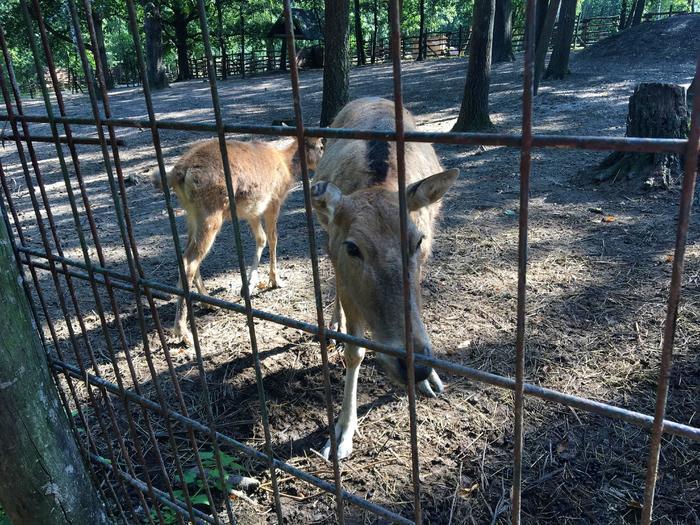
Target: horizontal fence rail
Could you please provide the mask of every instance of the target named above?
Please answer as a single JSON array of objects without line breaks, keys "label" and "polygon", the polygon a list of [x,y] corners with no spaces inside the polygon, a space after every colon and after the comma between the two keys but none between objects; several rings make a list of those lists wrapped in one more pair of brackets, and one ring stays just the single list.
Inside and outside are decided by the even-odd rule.
[{"label": "horizontal fence rail", "polygon": [[[172,510],[176,523],[236,523],[235,511],[227,496],[219,503],[211,487],[227,488],[224,445],[269,471],[275,518],[281,525],[285,518],[278,484],[282,472],[335,497],[335,520],[344,524],[348,504],[382,519],[405,524],[423,522],[413,362],[514,393],[513,483],[510,497],[512,522],[520,524],[525,421],[525,395],[627,423],[651,432],[641,523],[650,524],[663,433],[700,442],[700,428],[666,419],[666,406],[683,266],[700,143],[700,97],[695,96],[689,139],[652,139],[536,134],[533,130],[533,72],[535,0],[527,0],[528,35],[524,35],[523,118],[520,134],[404,131],[401,60],[422,52],[426,57],[461,56],[468,45],[468,33],[427,33],[424,40],[401,36],[397,0],[390,0],[390,39],[380,45],[376,41],[367,56],[392,62],[396,115],[394,132],[304,126],[290,0],[283,2],[295,126],[246,126],[224,120],[219,99],[217,77],[258,72],[256,55],[221,58],[213,54],[204,0],[196,0],[205,57],[190,63],[195,74],[208,79],[215,123],[159,119],[154,110],[134,0],[125,0],[138,71],[129,78],[142,83],[148,118],[125,119],[113,114],[99,54],[87,53],[97,47],[90,0],[67,0],[82,71],[58,78],[38,0],[20,0],[21,16],[26,25],[45,114],[26,114],[2,26],[0,32],[3,62],[0,66],[0,84],[4,109],[0,120],[10,125],[0,138],[14,144],[32,212],[24,215],[0,161],[1,209],[37,320],[43,320],[41,332],[52,370],[74,433],[104,499],[109,502],[112,513],[126,523],[166,524],[163,508]],[[408,295],[404,296],[407,321],[404,347],[395,347],[326,328],[306,158],[301,159],[304,207],[313,280],[315,324],[253,307],[247,281],[239,221],[233,220],[235,246],[232,252],[243,281],[242,303],[219,299],[190,289],[166,173],[160,134],[162,130],[190,131],[216,136],[223,160],[227,160],[226,134],[257,134],[294,137],[302,148],[306,137],[391,141],[397,144],[404,293],[408,294],[408,215],[405,199],[405,142],[514,147],[521,151],[515,377],[507,377],[447,360],[413,353]],[[525,382],[527,331],[528,210],[532,151],[541,148],[552,148],[682,154],[686,161],[654,416]],[[331,339],[407,360],[413,506],[409,513],[399,513],[346,490],[337,456],[327,342]],[[255,321],[274,323],[316,336],[321,356],[325,424],[331,436],[332,483],[275,457]],[[255,447],[218,428],[192,304],[196,301],[245,317],[254,371],[260,436]],[[174,287],[146,274],[136,238],[120,152],[129,142],[117,136],[123,129],[139,129],[149,132],[165,196],[167,219],[181,283]],[[197,377],[188,379],[205,406],[203,413],[190,413],[155,300],[167,301],[174,297],[184,298],[193,341]],[[115,212],[119,249],[128,270],[112,269],[105,254],[93,202],[84,182],[85,161],[75,147],[79,145],[97,145],[109,187],[109,206]],[[54,209],[34,143],[53,143],[67,200],[67,211]],[[61,92],[67,82],[82,77],[92,117],[69,117]],[[136,335],[142,346],[148,370],[136,370],[123,321],[127,311],[137,320]],[[77,235],[80,258],[67,256],[56,222],[66,214]],[[237,218],[235,194],[228,162],[223,162],[230,215]],[[90,335],[85,323],[85,303],[98,320],[96,334]],[[579,32],[598,36],[604,33],[591,18]],[[202,479],[201,492],[192,494],[187,479]],[[196,507],[204,498],[213,511],[208,514]],[[52,281],[42,282],[37,271],[49,273]],[[601,26],[615,25],[614,17],[602,19]],[[32,220],[39,235],[29,239]],[[262,63],[280,61],[268,53]],[[95,349],[95,337],[104,343],[105,349]],[[155,361],[164,363],[160,375]],[[61,337],[59,324],[69,333]]]}]

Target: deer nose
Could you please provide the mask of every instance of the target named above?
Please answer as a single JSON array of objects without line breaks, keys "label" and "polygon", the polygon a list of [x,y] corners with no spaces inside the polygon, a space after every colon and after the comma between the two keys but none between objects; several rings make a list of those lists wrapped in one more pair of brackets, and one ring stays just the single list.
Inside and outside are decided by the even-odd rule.
[{"label": "deer nose", "polygon": [[[415,363],[414,364],[414,373],[415,381],[418,382],[425,380],[429,377],[432,372],[432,367]],[[406,360],[403,357],[398,359],[401,371],[401,374],[405,383],[408,383],[408,377]],[[430,346],[426,345],[421,347],[416,344],[415,349],[421,348],[422,351],[415,352],[428,357],[432,356],[432,350]]]}]

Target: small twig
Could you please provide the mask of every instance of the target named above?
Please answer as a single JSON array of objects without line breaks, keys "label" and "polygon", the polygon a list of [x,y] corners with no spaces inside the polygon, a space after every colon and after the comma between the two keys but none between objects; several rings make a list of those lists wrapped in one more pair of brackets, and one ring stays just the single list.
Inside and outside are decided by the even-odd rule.
[{"label": "small twig", "polygon": [[448,523],[448,525],[452,524],[453,515],[456,501],[457,494],[461,485],[461,479],[463,463],[460,461],[459,468],[459,472],[455,489],[453,496],[452,501]]}]

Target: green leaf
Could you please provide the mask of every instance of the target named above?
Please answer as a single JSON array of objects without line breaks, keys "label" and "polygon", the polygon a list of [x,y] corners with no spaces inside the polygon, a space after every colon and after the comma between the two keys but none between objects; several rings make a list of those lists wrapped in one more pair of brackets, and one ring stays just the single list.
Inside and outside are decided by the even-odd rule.
[{"label": "green leaf", "polygon": [[194,483],[197,478],[198,475],[196,471],[192,470],[190,470],[185,473],[183,477],[183,482],[188,485]]},{"label": "green leaf", "polygon": [[198,494],[192,497],[191,498],[191,503],[195,505],[205,505],[210,506],[210,503],[208,498],[206,494]]},{"label": "green leaf", "polygon": [[179,489],[173,491],[173,497],[174,497],[179,500],[184,500],[184,491]]}]

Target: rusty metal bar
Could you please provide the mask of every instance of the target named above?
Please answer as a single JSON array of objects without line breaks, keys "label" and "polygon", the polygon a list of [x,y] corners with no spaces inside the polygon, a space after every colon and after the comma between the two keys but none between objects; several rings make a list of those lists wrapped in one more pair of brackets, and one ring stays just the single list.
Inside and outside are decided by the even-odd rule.
[{"label": "rusty metal bar", "polygon": [[[30,174],[22,143],[16,139],[16,145],[29,193],[43,246],[46,251],[50,253],[50,245]],[[54,261],[49,259],[50,271],[57,294],[61,311],[68,330],[73,351],[80,368],[87,373],[80,352],[76,336],[70,317]],[[31,163],[35,174],[50,230],[57,252],[62,255],[61,245],[57,232],[33,144],[30,140],[27,145]],[[76,314],[83,341],[87,350],[93,369],[97,372],[94,354],[83,319],[72,280],[66,276],[66,283],[72,304]],[[4,36],[4,30],[0,27],[0,43],[18,113],[22,114],[22,106],[9,52]],[[117,462],[112,444],[93,391],[87,390],[90,402],[95,409],[96,417],[101,433],[106,439],[109,454],[115,470]],[[0,67],[0,86],[8,115],[12,117],[14,113],[9,90]],[[105,391],[100,390],[100,394],[105,401],[110,422],[116,429],[116,417]],[[40,80],[43,70],[39,61],[35,42],[32,37],[31,42],[37,76]],[[122,436],[115,434],[120,451],[127,461],[128,468],[132,468]],[[125,488],[120,482],[120,487],[124,493],[132,516],[136,516]],[[11,118],[10,122],[14,138],[20,135],[15,119]],[[145,509],[149,508],[141,492],[138,497]],[[27,123],[22,122],[24,136],[29,136]],[[60,346],[55,347],[58,356],[62,355]]]},{"label": "rusty metal bar", "polygon": [[408,224],[409,220],[406,199],[406,181],[405,144],[403,114],[403,102],[401,80],[401,35],[400,30],[401,20],[401,9],[399,0],[390,0],[389,9],[390,40],[392,52],[392,62],[395,120],[395,128],[398,186],[400,226],[400,241],[402,260],[402,285],[405,329],[404,333],[406,354],[406,363],[408,383],[407,387],[409,414],[409,421],[414,511],[415,524],[422,524],[422,516],[420,492],[420,471],[417,436],[417,421],[415,391],[414,351],[412,337],[411,302],[411,288],[409,271]]},{"label": "rusty metal bar", "polygon": [[511,521],[513,525],[519,525],[521,520],[522,476],[522,461],[524,442],[524,404],[526,317],[526,290],[528,243],[529,196],[530,186],[532,137],[533,98],[534,90],[535,14],[536,0],[527,0],[526,6],[525,39],[525,52],[523,70],[523,80],[522,137],[520,161],[520,172],[518,242],[518,268],[516,336],[514,422],[514,447],[513,484],[511,496]]},{"label": "rusty metal bar", "polygon": [[[81,33],[81,28],[75,3],[71,0],[69,7],[75,31],[75,37],[87,83],[91,106],[101,145],[104,163],[108,178],[113,201],[127,260],[133,277],[135,272],[131,255],[126,239],[118,194],[125,200],[126,194],[119,164],[118,149],[114,146],[118,142],[112,129],[109,129],[117,173],[121,185],[117,192],[103,130],[99,123],[100,115],[97,102],[97,97],[93,82],[93,76],[87,57]],[[143,317],[140,295],[137,291],[137,309],[143,343],[149,370],[161,403],[165,401],[150,355],[148,337]],[[110,287],[108,287],[122,345],[132,380],[138,393],[140,389],[130,351],[126,343],[117,305]],[[172,495],[172,488],[147,412],[143,413],[149,437],[154,446],[157,462],[164,475],[167,490]],[[180,480],[185,479],[176,443],[168,420],[166,424],[168,432],[169,442],[174,454],[174,461]],[[90,14],[90,6],[87,2],[84,6],[93,46],[93,50],[97,48],[92,18]],[[95,238],[99,256],[102,263],[102,255],[96,235],[94,222],[90,214],[86,196],[84,196],[89,222]],[[94,56],[97,73],[101,85],[104,90],[104,79],[102,75],[100,56],[95,52]],[[193,511],[187,486],[182,482],[184,496],[191,515]],[[103,91],[103,101],[105,105],[105,114],[109,116],[109,109],[106,92]],[[77,175],[79,176],[77,156],[73,148],[71,148]],[[59,90],[57,97],[62,114],[65,114]],[[44,34],[45,52],[50,58],[50,50]],[[125,201],[125,218],[129,227],[127,206]],[[120,377],[113,357],[113,366],[118,379]],[[196,439],[191,435],[192,443],[196,450]],[[40,28],[44,35],[43,23],[39,17]],[[66,135],[70,137],[70,128],[66,127]],[[133,426],[126,406],[130,427]],[[39,4],[35,1],[35,8],[39,13]],[[151,485],[147,474],[147,483]],[[122,386],[120,378],[118,384]]]},{"label": "rusty metal bar", "polygon": [[[275,508],[279,525],[283,525],[283,518],[276,472],[272,462],[272,439],[270,431],[263,380],[251,301],[242,245],[242,240],[236,207],[235,194],[224,129],[223,120],[217,85],[216,69],[211,47],[204,0],[197,0],[197,4],[204,48],[207,59],[207,68],[210,91],[214,113],[227,193],[229,209],[234,229],[234,234],[240,275],[242,280],[242,288],[252,354],[253,354],[258,398],[265,439],[265,447],[270,458],[270,472],[273,489]],[[198,360],[201,364],[201,355],[197,353]],[[190,309],[189,315],[194,319]],[[213,426],[212,434],[216,433]],[[234,521],[232,515],[229,520]]]},{"label": "rusty metal bar", "polygon": [[[700,96],[694,96],[688,144],[684,160],[684,173],[678,219],[678,225],[669,296],[666,315],[661,353],[661,362],[658,380],[655,413],[647,465],[642,520],[642,525],[650,525],[652,518],[655,488],[656,484],[667,399],[669,388],[677,317],[681,294],[681,281],[683,272],[685,251],[696,180],[698,164],[697,158],[700,151]],[[700,55],[696,63],[695,83],[700,82]]]},{"label": "rusty metal bar", "polygon": [[[130,391],[120,391],[118,387],[102,378],[89,374],[82,374],[78,368],[55,359],[50,359],[50,365],[65,374],[89,384],[103,388],[116,396],[126,396],[131,402],[143,404],[149,409],[162,415],[176,420],[188,428],[204,433],[209,433],[209,428],[205,425],[170,409],[166,409],[151,400],[141,397]],[[264,464],[272,463],[274,467],[298,478],[303,481],[330,493],[335,492],[332,484],[276,459],[226,435],[216,432],[217,441],[222,441],[243,454]],[[394,513],[379,505],[346,491],[342,491],[343,499],[378,516],[386,518],[392,522],[407,525],[413,525],[414,522]]]},{"label": "rusty metal bar", "polygon": [[335,427],[327,343],[319,269],[310,191],[310,185],[304,135],[305,133],[299,83],[298,65],[296,59],[296,48],[293,27],[291,0],[284,0],[284,8],[285,28],[295,116],[298,148],[301,169],[307,230],[313,278],[314,295],[317,317],[318,335],[322,361],[322,369],[329,437],[331,446],[330,452],[335,483],[336,515],[339,525],[345,525],[345,512],[342,494],[341,474],[339,462],[337,455],[337,439]]},{"label": "rusty metal bar", "polygon": [[[24,254],[24,260],[18,248],[18,239],[20,244],[24,243],[23,231],[13,204],[13,200],[9,190],[1,161],[0,162],[0,180],[17,232],[17,240],[13,232],[8,213],[2,198],[0,198],[0,213],[5,221],[9,237],[16,259],[23,286],[37,327],[41,327],[41,322],[30,286],[25,275],[23,266],[28,265],[32,279],[54,346],[58,346],[58,338],[44,299],[38,277],[35,269],[31,264],[28,254]],[[83,458],[87,460],[88,454],[85,445],[80,437],[73,417],[70,417],[69,402],[59,380],[58,372],[52,369],[51,373],[57,388],[62,404],[67,415],[70,427]],[[87,429],[88,425],[74,389],[72,379],[66,376],[66,382],[76,405],[77,414]],[[101,483],[97,482],[97,474],[91,464],[87,462],[90,476],[101,495],[104,501],[109,501]],[[115,505],[124,524],[128,522],[112,483],[106,483],[115,499]],[[43,330],[37,330],[44,347],[48,351],[49,345]],[[88,435],[88,444],[97,450],[91,435]]]},{"label": "rusty metal bar", "polygon": [[[539,134],[532,134],[532,148],[559,148],[598,151],[613,151],[684,154],[687,148],[688,141],[683,139],[647,138],[603,136],[586,136]],[[460,145],[482,145],[521,148],[523,138],[518,134],[463,132],[440,132],[406,131],[404,135],[407,142],[423,142]],[[383,131],[335,128],[305,127],[305,136],[314,137],[396,141],[396,133],[391,131]],[[224,133],[253,134],[283,136],[296,136],[297,132],[295,127],[239,125],[224,123]],[[161,119],[155,124],[158,129],[189,131],[217,134],[216,124],[194,123]],[[116,127],[135,128],[150,128],[149,121],[137,119],[111,118],[102,120],[104,124]],[[64,122],[77,125],[94,126],[94,120],[83,117],[55,118],[56,122]],[[24,115],[21,120],[34,123],[49,123],[45,116],[32,115]],[[0,121],[8,120],[8,116],[0,113]]]},{"label": "rusty metal bar", "polygon": [[[126,200],[126,192],[117,149],[113,147],[113,152],[119,185],[119,193],[124,203],[123,208],[116,196],[115,184],[111,171],[109,155],[104,145],[103,152],[122,238],[125,239],[125,251],[134,283],[138,279],[137,274],[143,277],[143,271],[140,265]],[[173,365],[172,361],[155,305],[148,289],[144,291],[150,307],[176,395],[181,411],[187,415],[187,409]],[[138,316],[141,330],[144,335],[144,348],[147,361],[161,404],[166,404],[152,361],[145,325],[140,296],[137,291],[137,302]],[[206,471],[203,467],[196,438],[190,428],[188,433],[198,471],[203,480],[203,487],[210,503],[214,505]],[[104,139],[104,133],[99,123],[100,119],[88,64],[84,65],[93,107],[93,113],[99,136]],[[138,30],[132,29],[136,25],[133,4],[127,6],[129,10],[129,21],[134,39],[141,74],[145,68],[138,39]],[[107,94],[99,55],[95,54],[95,62],[102,92],[105,116],[110,117],[109,99]],[[144,73],[143,89],[149,111],[149,117],[153,117],[148,82]],[[92,18],[88,16],[88,26],[94,48],[96,40]],[[205,404],[209,410],[208,394],[205,375],[200,374],[205,395]],[[180,479],[185,479],[178,457],[174,457]],[[212,443],[217,459],[219,452],[217,442]],[[183,482],[185,498],[190,506],[187,488]],[[90,13],[91,9],[88,1],[84,3],[85,12]],[[110,138],[114,138],[114,128],[108,125]],[[159,144],[154,136],[154,144],[159,155]],[[172,430],[168,427],[169,438],[172,439]],[[177,241],[177,232],[175,228],[173,238]],[[176,243],[176,253],[179,253],[179,242]],[[220,477],[223,471],[218,461]],[[73,17],[78,20],[72,5]],[[225,503],[228,509],[229,505],[227,497]],[[218,524],[218,515],[213,517]],[[214,424],[210,418],[210,427]],[[226,483],[220,479],[223,487]]]},{"label": "rusty metal bar", "polygon": [[[50,136],[34,135],[30,138],[20,135],[18,139],[25,142],[30,140],[34,142],[67,144],[70,142],[77,145],[100,145],[100,140],[96,138],[84,137],[73,137],[69,139],[67,136],[60,136],[56,138]],[[4,134],[0,136],[0,144],[4,144],[5,141],[15,140],[14,136]],[[119,139],[115,142],[119,146],[126,146],[126,144],[123,140]]]},{"label": "rusty metal bar", "polygon": [[[559,392],[548,388],[532,385],[525,383],[524,394],[579,409],[599,415],[621,420],[641,428],[652,429],[653,417],[605,403]],[[458,364],[442,359],[416,354],[414,358],[416,363],[433,367],[440,370],[483,383],[505,389],[514,390],[515,386],[514,379]],[[353,344],[375,351],[402,358],[407,356],[402,348],[393,347],[374,341],[331,330],[325,329],[326,337]],[[320,332],[316,325],[257,309],[252,309],[253,314],[256,318],[303,331],[318,336]],[[700,441],[700,428],[665,420],[663,427],[664,432],[684,437],[696,441]],[[239,313],[245,314],[244,305],[192,292],[191,295],[194,300]],[[183,291],[175,287],[153,281],[143,280],[138,285],[156,290],[154,296],[168,300],[171,295],[184,295]],[[38,257],[49,258],[43,252],[31,248],[19,246],[18,251]],[[110,270],[94,268],[96,272],[108,273],[113,278],[129,282],[129,277]],[[53,260],[65,263],[82,269],[81,264],[53,255]],[[45,269],[49,266],[34,261],[25,265]],[[85,273],[73,272],[73,276],[85,280],[89,278]],[[133,285],[122,285],[124,290],[134,291]]]}]

